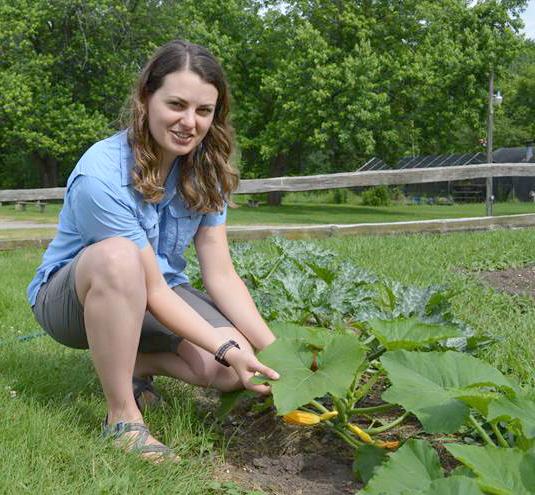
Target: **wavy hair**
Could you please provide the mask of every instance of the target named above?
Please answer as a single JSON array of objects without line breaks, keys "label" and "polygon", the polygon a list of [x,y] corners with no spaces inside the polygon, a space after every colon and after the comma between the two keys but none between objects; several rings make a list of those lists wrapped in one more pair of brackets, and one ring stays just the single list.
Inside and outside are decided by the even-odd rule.
[{"label": "wavy hair", "polygon": [[238,186],[239,178],[237,170],[232,166],[230,159],[234,149],[233,130],[229,122],[230,95],[227,81],[222,68],[214,56],[203,47],[181,40],[174,40],[164,45],[157,50],[142,70],[130,97],[126,117],[123,122],[128,128],[128,139],[133,151],[135,162],[133,173],[134,188],[141,193],[146,201],[155,203],[161,200],[164,194],[163,182],[160,173],[161,150],[149,130],[147,105],[149,96],[157,91],[162,85],[167,74],[184,70],[189,70],[196,74],[205,82],[214,86],[218,92],[218,97],[211,126],[203,140],[193,151],[183,157],[180,164],[180,177],[176,187],[189,208],[202,213],[222,210],[226,201],[233,207],[230,195]]}]

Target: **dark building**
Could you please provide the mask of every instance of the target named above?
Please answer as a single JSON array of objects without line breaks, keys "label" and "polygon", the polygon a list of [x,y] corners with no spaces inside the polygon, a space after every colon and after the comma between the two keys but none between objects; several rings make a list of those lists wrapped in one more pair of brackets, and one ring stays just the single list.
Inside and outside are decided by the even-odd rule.
[{"label": "dark building", "polygon": [[[485,201],[485,179],[469,179],[471,180],[434,183],[412,184],[404,186],[405,195],[435,197],[439,196],[450,197],[457,202],[466,202]],[[371,170],[422,168],[444,167],[451,166],[470,166],[476,164],[486,163],[486,152],[446,155],[433,155],[401,158],[394,166],[389,166],[381,160],[375,158],[369,161],[358,170],[362,171]],[[535,177],[502,177],[494,179],[494,194],[497,201],[505,201],[515,198],[521,201],[534,201],[530,194],[535,189]],[[493,163],[531,163],[535,166],[535,156],[532,142],[523,147],[503,148],[495,150],[493,154]]]}]

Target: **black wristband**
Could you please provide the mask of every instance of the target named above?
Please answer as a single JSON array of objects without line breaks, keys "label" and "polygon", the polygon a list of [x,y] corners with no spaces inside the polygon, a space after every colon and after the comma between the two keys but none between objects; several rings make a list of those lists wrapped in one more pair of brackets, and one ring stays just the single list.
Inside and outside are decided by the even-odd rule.
[{"label": "black wristband", "polygon": [[233,340],[229,340],[220,346],[220,347],[215,354],[215,360],[219,363],[227,367],[230,367],[230,364],[226,361],[225,356],[225,355],[230,348],[234,347],[238,349],[240,349],[240,348],[239,344],[235,341]]}]

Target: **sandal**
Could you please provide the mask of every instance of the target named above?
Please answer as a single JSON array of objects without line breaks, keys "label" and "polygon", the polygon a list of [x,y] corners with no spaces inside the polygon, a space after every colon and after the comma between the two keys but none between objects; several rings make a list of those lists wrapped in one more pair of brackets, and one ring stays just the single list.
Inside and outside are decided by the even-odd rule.
[{"label": "sandal", "polygon": [[155,388],[153,384],[153,376],[148,376],[144,378],[133,377],[133,388],[134,398],[140,412],[142,412],[148,407],[162,406],[166,404],[159,393]]},{"label": "sandal", "polygon": [[[148,444],[146,443],[150,433],[146,425],[142,423],[119,422],[113,425],[109,425],[106,417],[102,424],[102,438],[110,438],[116,441],[125,451],[142,454],[158,454],[155,456],[143,456],[144,459],[158,463],[168,459],[176,463],[181,459],[168,447],[161,444]],[[137,434],[129,437],[124,435],[134,431]]]}]

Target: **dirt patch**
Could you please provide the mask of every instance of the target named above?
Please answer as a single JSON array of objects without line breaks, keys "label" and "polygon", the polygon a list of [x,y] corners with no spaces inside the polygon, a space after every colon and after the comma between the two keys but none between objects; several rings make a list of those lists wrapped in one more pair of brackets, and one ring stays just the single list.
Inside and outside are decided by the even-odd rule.
[{"label": "dirt patch", "polygon": [[479,272],[478,276],[487,283],[496,289],[502,291],[515,295],[526,295],[535,299],[535,265],[529,265],[524,267],[495,271]]}]

